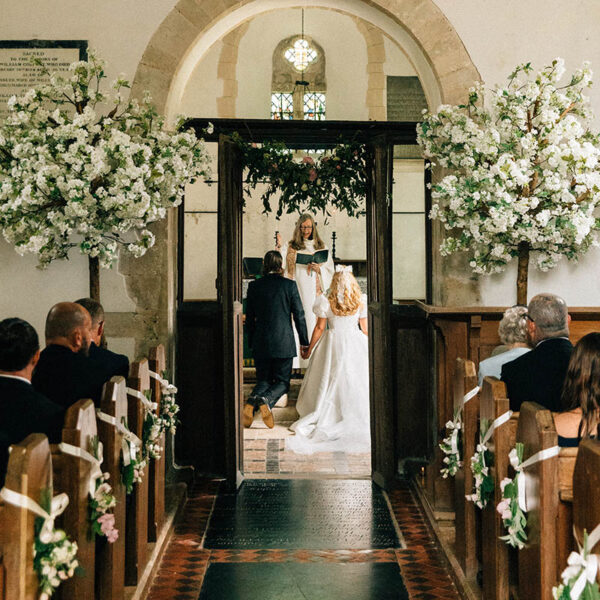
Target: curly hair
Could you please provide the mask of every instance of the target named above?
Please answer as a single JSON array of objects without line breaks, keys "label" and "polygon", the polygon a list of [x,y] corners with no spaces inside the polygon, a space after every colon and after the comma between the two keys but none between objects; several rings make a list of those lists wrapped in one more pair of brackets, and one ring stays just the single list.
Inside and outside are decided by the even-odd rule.
[{"label": "curly hair", "polygon": [[502,343],[509,345],[517,343],[527,343],[527,321],[526,316],[529,310],[524,306],[518,305],[507,309],[504,313],[502,320],[500,322],[498,332]]},{"label": "curly hair", "polygon": [[[333,277],[327,297],[332,311],[336,316],[346,316],[354,314],[358,311],[362,301],[362,292],[358,283],[352,273],[346,272],[336,272]],[[343,301],[341,304],[338,297],[343,295]]]},{"label": "curly hair", "polygon": [[574,409],[580,407],[582,412],[580,432],[582,438],[589,437],[596,434],[600,421],[600,333],[594,332],[582,337],[576,345],[571,355],[562,392],[562,410]]},{"label": "curly hair", "polygon": [[312,223],[312,232],[309,239],[314,240],[314,246],[315,250],[319,250],[325,248],[325,244],[320,237],[317,230],[317,226],[312,215],[308,213],[303,213],[296,223],[292,238],[289,242],[289,245],[296,250],[301,250],[305,249],[304,237],[300,228],[303,223],[308,220]]}]

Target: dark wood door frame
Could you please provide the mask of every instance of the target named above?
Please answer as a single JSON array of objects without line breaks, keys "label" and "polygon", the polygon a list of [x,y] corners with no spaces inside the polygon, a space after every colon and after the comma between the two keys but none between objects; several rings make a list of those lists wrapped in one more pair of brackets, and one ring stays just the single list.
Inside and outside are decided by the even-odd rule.
[{"label": "dark wood door frame", "polygon": [[229,489],[237,489],[242,482],[243,432],[240,421],[240,409],[243,396],[243,381],[242,358],[243,352],[242,295],[242,177],[243,165],[239,148],[228,136],[221,134],[219,138],[218,153],[218,251],[219,255],[217,288],[219,301],[222,307],[223,331],[223,354],[225,429],[225,450],[226,478]]},{"label": "dark wood door frame", "polygon": [[[218,163],[218,298],[222,309],[226,476],[229,487],[235,489],[242,481],[243,430],[240,420],[240,411],[243,394],[242,381],[242,205],[242,177],[243,167],[239,150],[228,136],[235,131],[247,141],[283,140],[290,148],[328,148],[340,143],[340,139],[365,142],[369,149],[368,175],[372,184],[366,200],[369,315],[370,394],[371,406],[372,460],[373,480],[382,487],[388,488],[396,475],[395,416],[392,352],[392,232],[392,216],[391,197],[393,145],[416,145],[416,123],[389,122],[307,121],[288,121],[221,119],[212,120],[213,133],[205,134],[209,121],[205,119],[192,119],[186,124],[207,141],[219,142]],[[181,261],[179,300],[184,301],[181,291],[183,274]],[[184,236],[180,222],[180,241]],[[430,265],[428,261],[428,281],[430,277]]]}]

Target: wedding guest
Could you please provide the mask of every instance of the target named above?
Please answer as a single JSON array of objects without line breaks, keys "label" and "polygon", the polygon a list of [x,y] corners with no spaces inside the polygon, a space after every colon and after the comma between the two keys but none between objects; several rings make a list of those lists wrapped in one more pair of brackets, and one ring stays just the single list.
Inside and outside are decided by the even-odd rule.
[{"label": "wedding guest", "polygon": [[[315,220],[311,214],[306,213],[301,215],[296,224],[291,240],[286,244],[281,245],[281,238],[278,234],[276,249],[281,251],[285,276],[296,281],[306,319],[307,331],[312,332],[316,323],[316,318],[312,310],[317,296],[329,290],[334,270],[333,257],[320,237]],[[315,263],[303,264],[297,263],[298,255],[312,255],[319,250],[327,250],[328,254],[326,262],[319,264]],[[297,356],[293,360],[293,369],[307,368],[309,362],[302,358],[299,349],[298,335],[296,337]]]},{"label": "wedding guest", "polygon": [[553,294],[544,293],[537,295],[529,302],[527,315],[528,323],[528,338],[533,350],[502,366],[501,378],[506,384],[511,410],[518,411],[523,401],[533,401],[553,411],[560,411],[562,389],[573,347],[569,340],[569,328],[570,318],[565,300]]},{"label": "wedding guest", "polygon": [[87,358],[92,338],[92,320],[87,310],[78,304],[70,302],[61,302],[52,307],[47,316],[45,329],[46,347],[41,353],[39,361],[34,371],[32,382],[37,391],[43,394],[56,403],[66,408],[80,399],[91,398],[95,404],[99,405],[103,385],[106,380],[102,369]]},{"label": "wedding guest", "polygon": [[89,350],[89,360],[95,363],[97,367],[101,370],[105,381],[116,375],[120,375],[127,378],[129,373],[129,360],[127,356],[115,353],[101,346],[104,331],[105,319],[105,315],[104,310],[101,304],[91,298],[83,298],[75,301],[76,303],[84,307],[90,315],[92,322],[92,338]]},{"label": "wedding guest", "polygon": [[302,348],[309,345],[304,312],[297,287],[294,282],[283,277],[282,256],[278,251],[268,251],[264,258],[263,265],[263,277],[251,282],[248,287],[245,325],[255,361],[257,383],[243,409],[243,425],[248,428],[252,425],[254,413],[259,410],[264,423],[270,428],[275,427],[271,410],[279,398],[289,390],[293,358],[297,354],[292,325],[292,316],[297,330]]},{"label": "wedding guest", "polygon": [[11,444],[20,442],[31,433],[45,433],[51,443],[59,443],[64,419],[64,409],[51,401],[35,390],[31,384],[32,373],[40,357],[39,343],[36,331],[30,324],[20,318],[8,318],[0,322],[0,489],[3,485],[8,461],[8,450]]},{"label": "wedding guest", "polygon": [[576,447],[582,439],[589,437],[597,437],[600,424],[600,333],[595,332],[582,337],[575,347],[570,359],[562,395],[562,403],[565,411],[554,415],[555,424],[558,435],[558,445],[564,447]]},{"label": "wedding guest", "polygon": [[515,359],[525,353],[530,351],[527,336],[527,307],[518,305],[506,310],[500,322],[498,330],[499,336],[506,350],[500,354],[494,355],[480,362],[478,374],[479,382],[480,387],[485,376],[493,376],[500,379],[502,365]]}]

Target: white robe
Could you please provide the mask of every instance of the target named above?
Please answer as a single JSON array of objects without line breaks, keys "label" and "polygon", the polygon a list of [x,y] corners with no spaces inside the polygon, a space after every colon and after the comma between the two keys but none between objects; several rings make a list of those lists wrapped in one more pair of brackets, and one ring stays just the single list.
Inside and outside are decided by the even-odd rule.
[{"label": "white robe", "polygon": [[[308,339],[310,339],[317,320],[313,311],[313,307],[317,296],[317,274],[313,272],[308,272],[307,265],[296,264],[294,280],[295,278],[304,310],[306,320]],[[334,264],[330,250],[328,260],[320,265],[322,291],[325,292],[329,289],[334,272]],[[293,364],[293,368],[307,368],[308,364],[308,360],[304,360],[300,356],[298,335],[294,327],[294,332],[296,341],[297,355]],[[315,252],[313,240],[305,240],[305,249],[296,251],[301,254],[312,254]],[[285,271],[284,275],[289,278],[286,259],[287,255],[288,245],[284,244],[281,249]]]}]

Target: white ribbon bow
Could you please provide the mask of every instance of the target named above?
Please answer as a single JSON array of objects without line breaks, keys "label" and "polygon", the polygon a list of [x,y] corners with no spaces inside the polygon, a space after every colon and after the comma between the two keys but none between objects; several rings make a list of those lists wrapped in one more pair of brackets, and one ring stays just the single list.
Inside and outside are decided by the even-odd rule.
[{"label": "white ribbon bow", "polygon": [[559,445],[544,449],[534,454],[526,460],[519,464],[518,456],[515,448],[512,449],[509,454],[509,461],[516,472],[520,475],[517,479],[518,500],[519,506],[523,512],[527,512],[527,506],[526,489],[524,475],[522,473],[524,469],[532,465],[558,455],[560,451]]},{"label": "white ribbon bow", "polygon": [[123,460],[125,466],[129,465],[132,459],[135,460],[136,452],[138,448],[141,448],[142,444],[141,440],[114,417],[103,412],[98,409],[97,414],[98,419],[115,427],[123,436],[122,442]]},{"label": "white ribbon bow", "polygon": [[487,444],[489,440],[494,432],[496,428],[498,428],[505,423],[512,417],[513,411],[509,410],[501,415],[492,422],[485,435],[481,443],[483,445]]},{"label": "white ribbon bow", "polygon": [[147,412],[154,412],[157,408],[157,403],[152,402],[148,400],[144,394],[138,390],[132,388],[126,387],[126,391],[128,395],[131,395],[141,400],[144,407]]},{"label": "white ribbon bow", "polygon": [[587,548],[582,548],[577,539],[579,552],[572,552],[568,558],[568,566],[562,574],[563,580],[566,584],[570,579],[580,573],[571,591],[570,596],[571,600],[579,600],[587,582],[592,583],[596,580],[599,566],[598,555],[589,553],[600,540],[600,525],[598,525],[587,538]]},{"label": "white ribbon bow", "polygon": [[347,265],[347,266],[339,264],[335,266],[335,272],[349,273],[353,273],[353,270],[352,265]]},{"label": "white ribbon bow", "polygon": [[90,497],[93,498],[96,491],[96,480],[103,477],[103,473],[101,468],[101,464],[103,460],[103,448],[101,442],[98,442],[98,459],[88,452],[79,447],[70,444],[62,443],[59,444],[59,448],[63,453],[80,458],[90,463],[92,466],[89,478],[89,485],[88,483]]},{"label": "white ribbon bow", "polygon": [[54,539],[54,523],[56,518],[63,513],[69,503],[69,499],[66,493],[62,493],[57,495],[52,498],[51,503],[50,513],[47,512],[29,497],[4,487],[0,491],[0,498],[11,505],[27,509],[45,520],[40,531],[39,536],[40,541],[46,544],[51,543]]},{"label": "white ribbon bow", "polygon": [[162,393],[165,395],[171,395],[177,393],[177,388],[166,379],[162,378],[159,374],[153,371],[149,371],[149,375],[153,378],[160,382],[162,389]]},{"label": "white ribbon bow", "polygon": [[461,417],[463,408],[472,398],[476,396],[480,389],[478,385],[464,395],[462,400],[462,404],[459,408],[455,420],[447,422],[447,428],[451,426],[452,430],[450,437],[450,443],[452,454],[458,454],[458,429],[462,429],[462,417]]},{"label": "white ribbon bow", "polygon": [[160,383],[162,387],[167,387],[169,384],[168,380],[167,380],[163,378],[157,373],[153,371],[149,370],[149,373],[150,377],[156,380]]}]

